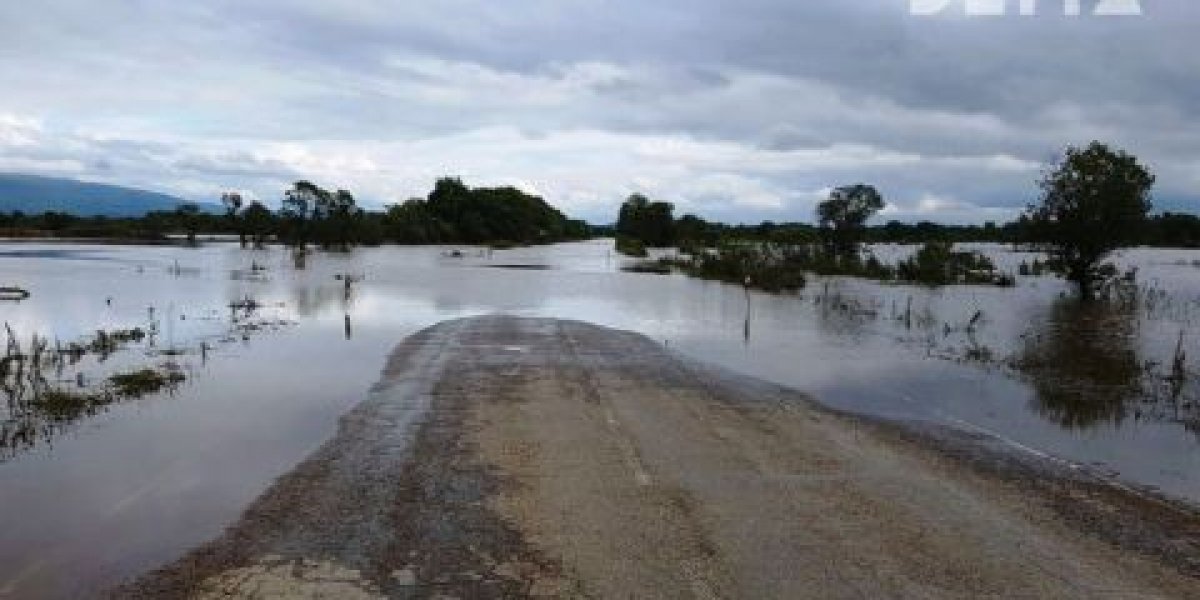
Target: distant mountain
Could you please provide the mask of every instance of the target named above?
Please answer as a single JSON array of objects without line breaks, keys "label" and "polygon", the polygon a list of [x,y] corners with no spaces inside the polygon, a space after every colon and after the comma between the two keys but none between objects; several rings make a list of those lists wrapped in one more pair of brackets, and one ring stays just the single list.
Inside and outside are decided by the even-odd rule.
[{"label": "distant mountain", "polygon": [[[79,181],[71,179],[36,176],[24,174],[0,173],[0,212],[8,213],[19,211],[29,214],[40,214],[47,211],[63,212],[83,216],[101,215],[114,217],[141,216],[150,211],[169,211],[188,201],[171,195],[112,185]],[[218,211],[219,207],[212,205],[201,205],[203,211]]]}]

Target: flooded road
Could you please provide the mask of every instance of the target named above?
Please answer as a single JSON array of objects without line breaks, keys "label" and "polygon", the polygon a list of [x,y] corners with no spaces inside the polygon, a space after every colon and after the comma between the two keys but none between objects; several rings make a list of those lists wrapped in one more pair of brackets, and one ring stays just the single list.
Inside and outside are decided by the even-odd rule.
[{"label": "flooded road", "polygon": [[[805,598],[1187,598],[1200,580],[1200,518],[1185,519],[1064,469],[998,449],[983,449],[973,437],[942,428],[936,433],[822,409],[801,393],[692,361],[643,336],[575,321],[491,316],[446,321],[411,336],[396,348],[370,398],[343,417],[337,435],[266,491],[222,537],[117,592],[119,598],[187,599],[316,598]],[[977,463],[937,444],[977,447]],[[979,463],[1011,465],[986,476]]]},{"label": "flooded road", "polygon": [[[1196,389],[1200,299],[1200,252],[1136,250],[1121,256],[1122,263],[1139,266],[1144,300],[1129,309],[1082,314],[1064,307],[1064,284],[1051,278],[1019,278],[1016,289],[958,287],[932,290],[851,280],[815,280],[799,295],[746,294],[741,288],[684,278],[624,272],[608,241],[491,252],[464,249],[460,258],[441,248],[380,248],[310,256],[301,271],[284,250],[245,251],[220,243],[198,248],[12,244],[0,246],[0,285],[20,285],[33,293],[27,302],[0,304],[0,316],[22,340],[35,333],[67,343],[109,329],[145,328],[155,335],[101,361],[89,356],[59,377],[74,382],[78,370],[89,382],[143,363],[177,362],[190,376],[173,391],[110,404],[94,415],[41,427],[39,436],[4,447],[0,465],[0,594],[70,597],[108,585],[174,558],[215,535],[275,479],[333,435],[338,417],[365,398],[389,351],[406,336],[446,319],[495,313],[575,319],[638,332],[690,356],[810,393],[829,405],[890,417],[926,419],[1001,436],[1011,442],[1200,503],[1200,446]],[[1190,382],[1174,391],[1166,379],[1182,331]],[[991,247],[1000,267],[1012,270],[1029,256]]]}]

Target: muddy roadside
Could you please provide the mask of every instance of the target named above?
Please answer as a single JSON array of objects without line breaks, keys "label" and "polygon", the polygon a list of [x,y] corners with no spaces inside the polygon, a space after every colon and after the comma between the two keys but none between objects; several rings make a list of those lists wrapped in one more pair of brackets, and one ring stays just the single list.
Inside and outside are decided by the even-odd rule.
[{"label": "muddy roadside", "polygon": [[636,334],[556,320],[486,317],[444,323],[414,335],[396,349],[371,397],[343,418],[337,435],[259,498],[220,538],[114,592],[117,597],[336,597],[340,598],[665,597],[1186,597],[1200,589],[1200,518],[1194,509],[1142,492],[1125,490],[1069,465],[1015,451],[993,439],[924,424],[879,421],[830,411],[797,392],[689,361]]}]

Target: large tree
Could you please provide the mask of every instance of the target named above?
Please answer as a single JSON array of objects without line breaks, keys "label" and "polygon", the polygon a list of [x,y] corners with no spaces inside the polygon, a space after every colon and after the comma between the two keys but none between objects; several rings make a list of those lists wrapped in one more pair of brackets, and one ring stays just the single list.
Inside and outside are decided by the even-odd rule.
[{"label": "large tree", "polygon": [[286,236],[291,244],[300,249],[304,249],[311,236],[312,222],[319,217],[330,193],[305,179],[294,183],[291,189],[286,191],[280,211],[280,215],[286,228]]},{"label": "large tree", "polygon": [[865,225],[869,218],[884,208],[885,203],[881,195],[873,186],[862,184],[837,187],[832,190],[828,199],[817,205],[817,217],[828,253],[839,258],[856,259],[859,245],[865,237]]},{"label": "large tree", "polygon": [[1100,266],[1104,258],[1113,250],[1136,242],[1151,208],[1150,193],[1156,178],[1131,155],[1098,142],[1093,142],[1085,148],[1068,147],[1063,158],[1040,182],[1042,193],[1040,204],[1029,207],[1028,216],[1034,240],[1046,246],[1068,280],[1077,284],[1082,299],[1090,300],[1101,277]]},{"label": "large tree", "polygon": [[344,189],[339,189],[331,196],[329,210],[326,218],[329,222],[328,229],[328,236],[322,241],[326,246],[335,245],[339,248],[344,250],[348,249],[354,241],[356,225],[361,217],[362,210],[357,207],[356,201],[352,193]]},{"label": "large tree", "polygon": [[383,235],[398,243],[459,243],[500,245],[542,243],[587,237],[589,231],[586,223],[570,220],[540,197],[531,195],[512,187],[486,188],[470,188],[457,178],[441,178],[426,199],[415,198],[389,208],[380,223]]},{"label": "large tree", "polygon": [[642,194],[633,194],[622,204],[616,228],[619,235],[637,240],[649,247],[664,247],[672,245],[675,240],[675,224],[673,215],[674,205],[666,202],[652,202]]}]

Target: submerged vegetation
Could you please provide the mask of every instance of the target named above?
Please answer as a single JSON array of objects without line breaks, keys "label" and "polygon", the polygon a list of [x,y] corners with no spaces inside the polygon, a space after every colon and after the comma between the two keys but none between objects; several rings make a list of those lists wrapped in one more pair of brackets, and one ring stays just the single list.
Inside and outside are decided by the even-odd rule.
[{"label": "submerged vegetation", "polygon": [[115,374],[99,384],[90,384],[82,371],[76,370],[73,378],[66,377],[66,369],[78,366],[83,357],[93,354],[100,363],[125,343],[144,340],[146,334],[139,329],[98,332],[88,340],[68,344],[50,343],[48,339],[37,335],[31,337],[28,346],[22,345],[14,331],[6,324],[7,341],[4,355],[0,359],[0,388],[7,398],[0,422],[0,460],[13,453],[32,447],[40,439],[48,439],[78,420],[98,413],[116,401],[137,398],[171,388],[185,380],[185,375],[174,365]]},{"label": "submerged vegetation", "polygon": [[[1138,285],[1136,268],[1123,272],[1106,260],[1114,250],[1138,244],[1200,247],[1200,217],[1170,214],[1149,216],[1153,175],[1128,154],[1096,142],[1084,148],[1068,148],[1061,162],[1040,181],[1041,201],[1014,222],[1001,226],[953,227],[930,224],[867,226],[867,221],[886,206],[882,196],[873,186],[859,184],[837,188],[816,209],[817,225],[764,223],[755,227],[711,224],[690,214],[675,220],[672,205],[633,195],[622,207],[616,230],[621,250],[638,246],[675,246],[677,253],[652,265],[678,269],[689,275],[774,292],[801,291],[810,275],[855,277],[893,284],[1016,286],[1015,274],[1003,272],[983,253],[955,248],[960,241],[1008,242],[1035,252],[1016,269],[1022,277],[1057,275],[1074,284],[1078,294],[1057,301],[1045,323],[1026,333],[1019,348],[1009,353],[985,344],[979,334],[989,321],[981,309],[959,324],[941,320],[929,305],[914,309],[912,296],[890,306],[830,290],[831,278],[812,297],[822,319],[839,322],[838,328],[861,328],[872,322],[891,322],[903,327],[901,338],[926,344],[928,355],[1009,371],[1032,384],[1038,399],[1037,412],[1065,428],[1085,428],[1101,422],[1118,422],[1131,417],[1174,421],[1200,433],[1200,385],[1187,363],[1183,330],[1168,360],[1143,360],[1133,342],[1139,320],[1165,314],[1170,303],[1160,290]],[[891,241],[920,245],[913,254],[889,264],[879,259],[865,244]],[[1195,320],[1191,313],[1182,319],[1184,328]]]},{"label": "submerged vegetation", "polygon": [[32,435],[36,433],[48,436],[52,427],[73,422],[85,416],[94,414],[114,401],[113,395],[102,392],[77,391],[64,388],[49,388],[30,398],[26,406],[39,414],[40,420],[45,421],[47,426],[38,431],[33,425],[37,422],[33,419],[23,420],[10,420],[5,423],[17,425],[11,428],[5,426],[0,433],[0,448],[11,449],[33,444]]},{"label": "submerged vegetation", "polygon": [[[200,340],[197,346],[160,345],[158,340],[161,323],[150,308],[148,325],[122,329],[99,330],[78,340],[59,342],[34,334],[25,343],[9,325],[4,326],[7,339],[0,361],[0,390],[6,398],[0,406],[0,462],[53,438],[82,420],[100,414],[115,404],[174,390],[188,378],[187,369],[175,361],[186,355],[195,355],[204,362],[215,345],[208,340]],[[215,343],[231,343],[249,340],[252,333],[278,329],[291,323],[280,319],[259,318],[256,314],[264,305],[248,297],[230,304],[226,333],[215,338]],[[108,360],[120,352],[122,359]]]},{"label": "submerged vegetation", "polygon": [[[812,307],[819,322],[835,330],[858,335],[868,331],[919,349],[919,355],[995,371],[1028,383],[1033,391],[1031,410],[1061,428],[1083,430],[1105,424],[1118,425],[1130,420],[1175,423],[1200,436],[1200,373],[1186,351],[1187,326],[1200,320],[1200,300],[1173,297],[1150,285],[1125,282],[1086,304],[1071,296],[1060,297],[1029,323],[1016,330],[998,330],[992,324],[994,318],[982,309],[964,312],[958,307],[940,306],[930,298],[876,287],[873,292],[848,291],[846,283],[828,279],[820,288],[797,296]],[[1168,343],[1147,348],[1141,339],[1148,324],[1158,328],[1180,324],[1179,334]]]},{"label": "submerged vegetation", "polygon": [[662,275],[667,275],[675,272],[669,260],[647,260],[645,261],[639,261],[622,267],[622,270],[627,272]]},{"label": "submerged vegetation", "polygon": [[718,250],[697,254],[688,259],[669,259],[664,263],[676,266],[689,275],[705,279],[721,281],[773,292],[795,291],[803,288],[806,283],[804,271],[792,249],[742,245],[729,245]]},{"label": "submerged vegetation", "polygon": [[615,242],[615,248],[617,252],[623,255],[638,258],[643,258],[649,255],[644,243],[638,239],[622,235],[618,235]]},{"label": "submerged vegetation", "polygon": [[160,370],[145,368],[134,371],[110,376],[109,380],[115,393],[124,397],[138,397],[154,393],[185,380],[186,376],[177,369],[164,369]]},{"label": "submerged vegetation", "polygon": [[911,257],[899,263],[894,270],[889,269],[884,272],[885,277],[890,274],[895,281],[910,282],[933,286],[961,284],[1012,286],[1016,284],[1012,275],[999,272],[991,259],[979,252],[955,251],[952,244],[948,242],[929,242],[924,245]]},{"label": "submerged vegetation", "polygon": [[[873,186],[859,184],[834,189],[827,200],[817,206],[820,229],[788,239],[778,238],[770,241],[724,238],[713,248],[693,236],[679,246],[684,257],[663,260],[659,264],[673,266],[692,276],[742,285],[771,292],[795,291],[805,286],[807,274],[853,276],[895,283],[910,283],[934,286],[961,284],[1011,286],[1016,280],[1009,274],[1000,273],[987,257],[977,252],[954,251],[952,242],[929,241],[914,256],[895,265],[884,264],[864,248],[867,220],[885,206],[882,197]],[[622,206],[616,245],[619,252],[633,256],[645,257],[644,244],[658,242],[686,231],[692,235],[703,230],[694,218],[682,219],[674,226],[671,213],[673,206],[667,203],[652,202],[635,194]]]},{"label": "submerged vegetation", "polygon": [[930,286],[959,285],[1015,286],[1015,279],[1009,274],[1000,272],[989,258],[978,252],[955,251],[950,243],[932,242],[919,249],[915,255],[894,265],[885,264],[870,253],[831,257],[821,245],[781,245],[746,243],[728,244],[712,250],[704,250],[690,256],[664,259],[663,264],[671,265],[692,276],[738,284],[770,292],[793,291],[804,287],[807,273],[828,276],[848,276],[870,279],[886,283],[915,284]]},{"label": "submerged vegetation", "polygon": [[19,287],[5,286],[0,288],[0,300],[11,301],[21,301],[29,298],[31,292]]},{"label": "submerged vegetation", "polygon": [[[648,246],[674,246],[691,259],[677,259],[672,263],[691,275],[778,291],[802,288],[805,273],[862,277],[888,282],[938,286],[960,284],[1014,286],[1014,274],[1001,272],[981,253],[954,250],[955,241],[1006,241],[1050,254],[1048,261],[1021,265],[1020,274],[1029,276],[1051,271],[1076,284],[1080,299],[1090,300],[1121,274],[1104,260],[1114,250],[1137,243],[1200,246],[1200,218],[1168,213],[1150,218],[1150,192],[1156,178],[1131,155],[1095,141],[1085,148],[1068,147],[1061,162],[1039,182],[1042,198],[1015,222],[999,227],[990,222],[981,227],[947,227],[924,222],[911,227],[895,222],[871,229],[866,223],[887,206],[881,193],[872,185],[858,184],[837,187],[815,208],[817,225],[764,223],[754,227],[711,224],[691,214],[675,220],[672,205],[634,194],[622,205],[617,223],[618,249],[626,253],[638,243]],[[923,244],[914,256],[890,266],[862,249],[867,242],[898,241]]]}]

